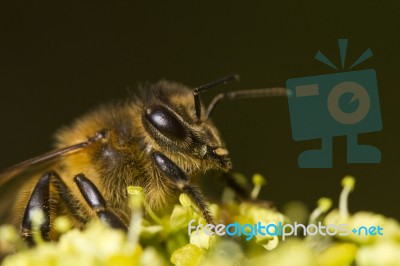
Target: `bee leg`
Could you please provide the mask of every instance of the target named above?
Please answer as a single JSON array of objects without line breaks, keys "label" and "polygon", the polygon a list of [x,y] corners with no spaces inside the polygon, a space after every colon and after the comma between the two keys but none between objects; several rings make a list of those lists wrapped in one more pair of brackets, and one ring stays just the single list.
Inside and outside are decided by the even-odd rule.
[{"label": "bee leg", "polygon": [[239,198],[245,200],[249,200],[250,198],[250,191],[249,187],[244,184],[237,179],[231,172],[227,172],[229,173],[224,173],[222,174],[222,178],[225,182],[228,187],[232,189]]},{"label": "bee leg", "polygon": [[50,204],[49,200],[50,192],[50,183],[51,173],[46,173],[40,178],[33,191],[26,206],[23,217],[20,231],[22,236],[31,247],[35,244],[32,233],[32,220],[34,215],[34,211],[38,210],[42,211],[44,218],[40,225],[40,231],[41,235],[44,240],[49,240],[50,224]]},{"label": "bee leg", "polygon": [[127,226],[122,222],[120,218],[109,209],[104,198],[94,184],[82,174],[78,174],[74,179],[75,183],[77,184],[78,188],[86,201],[89,205],[96,213],[96,214],[102,222],[112,227],[117,229],[121,229],[127,232]]},{"label": "bee leg", "polygon": [[227,186],[233,190],[240,200],[254,203],[262,206],[266,208],[272,208],[274,207],[274,203],[270,201],[266,200],[258,199],[253,199],[251,196],[251,190],[248,185],[242,181],[238,180],[240,179],[236,177],[231,173],[230,172],[222,174],[222,179],[226,182]]},{"label": "bee leg", "polygon": [[202,193],[198,187],[190,183],[189,177],[182,169],[161,153],[157,152],[153,152],[152,157],[155,163],[161,172],[173,182],[182,192],[186,193],[197,206],[201,212],[205,220],[210,224],[214,224],[213,218],[211,214],[208,209],[208,206],[206,202]]},{"label": "bee leg", "polygon": [[83,225],[87,223],[88,219],[87,220],[87,215],[82,212],[80,206],[81,205],[78,199],[74,195],[69,188],[60,177],[56,172],[52,172],[52,177],[51,184],[54,188],[61,203],[66,204],[65,205],[68,210],[68,212],[79,224]]}]

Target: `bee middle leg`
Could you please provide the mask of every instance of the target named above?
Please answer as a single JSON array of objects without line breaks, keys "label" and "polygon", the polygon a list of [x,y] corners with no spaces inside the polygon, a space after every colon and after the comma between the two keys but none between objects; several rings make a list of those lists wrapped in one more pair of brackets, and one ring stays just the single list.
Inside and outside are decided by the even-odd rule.
[{"label": "bee middle leg", "polygon": [[114,228],[119,229],[126,231],[128,230],[126,225],[122,221],[107,205],[106,201],[97,188],[91,181],[82,174],[78,174],[74,179],[75,183],[77,184],[78,188],[86,201],[89,205],[96,213],[96,214],[102,222]]},{"label": "bee middle leg", "polygon": [[209,210],[208,211],[208,206],[200,189],[196,186],[190,183],[190,180],[187,174],[178,166],[167,157],[159,152],[153,152],[152,157],[155,163],[161,172],[173,182],[181,191],[186,193],[197,206],[201,212],[205,220],[210,224],[214,224],[213,218]]}]

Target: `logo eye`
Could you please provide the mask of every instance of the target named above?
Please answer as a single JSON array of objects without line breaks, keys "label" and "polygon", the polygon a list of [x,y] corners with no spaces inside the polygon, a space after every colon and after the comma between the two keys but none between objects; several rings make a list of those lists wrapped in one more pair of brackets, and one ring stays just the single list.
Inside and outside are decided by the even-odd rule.
[{"label": "logo eye", "polygon": [[187,136],[187,131],[182,124],[171,111],[162,106],[154,106],[147,109],[145,116],[148,121],[163,135],[170,139],[180,140],[184,140]]}]

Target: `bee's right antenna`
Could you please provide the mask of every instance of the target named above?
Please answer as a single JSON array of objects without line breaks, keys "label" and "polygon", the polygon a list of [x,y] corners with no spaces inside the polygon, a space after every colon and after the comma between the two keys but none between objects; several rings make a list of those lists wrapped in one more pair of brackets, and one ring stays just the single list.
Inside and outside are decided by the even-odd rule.
[{"label": "bee's right antenna", "polygon": [[277,88],[266,88],[247,90],[233,91],[231,92],[221,93],[214,97],[207,109],[206,118],[209,118],[213,111],[220,101],[224,99],[228,99],[232,100],[233,99],[256,98],[262,97],[283,96],[289,96],[289,91],[285,88],[279,87],[275,87]]},{"label": "bee's right antenna", "polygon": [[239,76],[237,75],[231,75],[219,79],[215,81],[209,83],[198,87],[194,90],[194,95],[195,109],[197,121],[200,121],[201,116],[201,112],[200,93],[201,93],[208,90],[209,89],[218,85],[227,83],[228,82],[234,80],[236,81],[239,80]]}]

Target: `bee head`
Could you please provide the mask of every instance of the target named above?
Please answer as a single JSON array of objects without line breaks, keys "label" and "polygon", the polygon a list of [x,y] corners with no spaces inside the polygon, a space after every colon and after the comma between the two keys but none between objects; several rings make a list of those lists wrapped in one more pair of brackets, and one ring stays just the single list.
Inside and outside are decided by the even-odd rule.
[{"label": "bee head", "polygon": [[[197,99],[193,100],[193,92],[191,89],[179,84],[163,81],[154,85],[145,92],[146,96],[143,101],[142,118],[142,124],[148,135],[145,143],[150,147],[170,155],[171,158],[175,158],[175,162],[183,168],[190,171],[190,169],[205,170],[216,170],[229,171],[232,167],[231,161],[228,155],[229,153],[222,140],[219,132],[212,122],[206,115],[203,107]],[[199,114],[197,110],[201,110]]]}]

